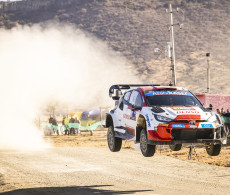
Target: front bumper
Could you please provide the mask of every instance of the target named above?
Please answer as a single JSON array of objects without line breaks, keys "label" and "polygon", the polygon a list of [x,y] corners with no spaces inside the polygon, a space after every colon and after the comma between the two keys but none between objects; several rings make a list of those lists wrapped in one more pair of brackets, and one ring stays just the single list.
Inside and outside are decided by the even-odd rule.
[{"label": "front bumper", "polygon": [[187,123],[178,123],[172,122],[168,124],[164,124],[160,123],[157,127],[157,130],[148,130],[148,136],[149,144],[166,145],[181,143],[214,143],[218,144],[221,143],[225,144],[227,138],[224,134],[224,130],[222,125],[221,125],[210,123],[204,122],[206,123],[196,123],[195,125],[191,125]]},{"label": "front bumper", "polygon": [[216,139],[218,140],[210,139],[196,139],[194,140],[178,140],[164,141],[160,141],[148,140],[148,144],[153,145],[172,145],[177,144],[190,143],[194,143],[209,144],[211,143],[216,144],[226,144],[226,139]]}]

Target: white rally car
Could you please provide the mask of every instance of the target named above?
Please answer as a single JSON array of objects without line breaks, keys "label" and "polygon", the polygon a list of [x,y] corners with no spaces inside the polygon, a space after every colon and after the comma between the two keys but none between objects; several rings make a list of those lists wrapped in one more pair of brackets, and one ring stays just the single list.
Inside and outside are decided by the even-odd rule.
[{"label": "white rally car", "polygon": [[[121,149],[122,141],[124,139],[132,140],[140,144],[142,154],[146,157],[153,156],[155,152],[156,145],[169,145],[172,150],[177,151],[181,149],[183,143],[201,143],[205,144],[207,153],[212,156],[215,156],[219,154],[221,150],[221,145],[227,143],[227,136],[226,131],[219,115],[204,107],[194,94],[182,87],[176,87],[153,85],[113,85],[109,90],[110,97],[116,100],[116,107],[106,114],[106,126],[108,129],[107,139],[109,148],[113,153]],[[124,94],[121,92],[125,90]]]}]

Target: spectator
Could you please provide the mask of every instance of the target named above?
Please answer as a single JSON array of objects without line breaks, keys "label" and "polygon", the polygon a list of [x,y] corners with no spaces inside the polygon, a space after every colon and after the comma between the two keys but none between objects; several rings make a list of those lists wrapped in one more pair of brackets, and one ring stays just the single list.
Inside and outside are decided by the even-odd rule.
[{"label": "spectator", "polygon": [[[63,129],[65,127],[65,123],[64,122],[66,117],[64,115],[63,117],[62,123]],[[64,133],[65,135],[65,131],[64,129]]]},{"label": "spectator", "polygon": [[50,114],[49,123],[52,124],[53,119],[52,114],[51,116]]},{"label": "spectator", "polygon": [[[80,120],[79,121],[78,116],[76,116],[75,119],[75,123],[78,123],[80,125]],[[77,127],[77,134],[80,134],[80,126],[79,127],[78,129]]]},{"label": "spectator", "polygon": [[218,109],[216,110],[218,114],[221,114],[220,109]]},{"label": "spectator", "polygon": [[56,118],[54,117],[51,124],[55,126],[58,126]]},{"label": "spectator", "polygon": [[[70,134],[75,134],[75,130],[72,126],[70,129]],[[75,120],[72,115],[71,118],[69,121],[69,123],[75,123]]]},{"label": "spectator", "polygon": [[225,114],[225,112],[223,108],[222,107],[220,113],[221,111],[221,115]]},{"label": "spectator", "polygon": [[58,128],[58,126],[56,118],[55,117],[52,119],[52,123],[51,124],[53,125],[53,129],[54,133],[55,134],[59,135]]},{"label": "spectator", "polygon": [[64,119],[65,133],[65,135],[69,135],[69,125],[68,127],[70,119],[68,116]]},{"label": "spectator", "polygon": [[223,114],[224,120],[224,124],[227,132],[227,136],[229,134],[230,130],[230,115],[229,110],[228,108],[225,114]]},{"label": "spectator", "polygon": [[169,86],[173,86],[172,81],[170,81],[169,84]]}]

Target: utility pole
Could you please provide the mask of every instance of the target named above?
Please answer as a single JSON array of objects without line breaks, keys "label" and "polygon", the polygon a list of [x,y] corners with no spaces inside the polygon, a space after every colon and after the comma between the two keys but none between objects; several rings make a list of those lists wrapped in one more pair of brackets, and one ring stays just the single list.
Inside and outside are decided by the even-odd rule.
[{"label": "utility pole", "polygon": [[210,93],[210,66],[209,61],[210,53],[206,53],[207,61],[207,66],[208,64],[207,69],[207,93]]},{"label": "utility pole", "polygon": [[[174,25],[179,25],[180,29],[182,28],[182,24],[178,23],[174,24],[173,21],[173,15],[172,4],[169,4],[169,10],[166,9],[166,13],[167,11],[170,15],[169,19],[170,25],[167,27],[169,27],[170,35],[170,49],[171,57],[170,55],[171,62],[172,78],[174,86],[176,86],[176,67],[175,52],[174,35]],[[177,7],[177,12],[179,12],[179,10]]]},{"label": "utility pole", "polygon": [[[174,25],[177,25],[182,29],[183,24],[178,23],[174,24],[173,21],[173,15],[172,4],[169,4],[169,9],[170,10],[166,9],[166,12],[170,14],[169,21],[168,29],[170,32],[170,42],[167,42],[167,44],[165,50],[165,57],[166,55],[169,59],[170,57],[171,62],[172,78],[172,82],[175,87],[177,83],[176,80],[176,68],[175,51],[174,34]],[[155,47],[154,52],[159,52],[159,50],[162,54],[164,52],[158,48],[156,48]],[[177,12],[179,12],[179,8],[176,8]]]},{"label": "utility pole", "polygon": [[171,52],[171,59],[172,73],[172,77],[174,86],[176,86],[176,68],[175,53],[174,37],[174,30],[173,17],[173,13],[172,6],[173,5],[169,4],[170,21],[170,40],[171,46],[170,44],[171,48],[170,46]]}]

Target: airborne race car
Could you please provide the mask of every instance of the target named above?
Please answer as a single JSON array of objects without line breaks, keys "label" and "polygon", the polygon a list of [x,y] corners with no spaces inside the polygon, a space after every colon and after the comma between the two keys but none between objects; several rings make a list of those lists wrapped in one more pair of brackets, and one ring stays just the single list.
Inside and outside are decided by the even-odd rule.
[{"label": "airborne race car", "polygon": [[[183,143],[201,143],[205,144],[207,153],[212,156],[216,156],[220,153],[222,144],[226,144],[227,140],[226,131],[219,115],[204,107],[194,94],[193,94],[188,90],[181,87],[176,87],[153,85],[112,85],[109,90],[109,94],[112,99],[116,101],[116,107],[106,114],[106,127],[108,128],[107,139],[109,148],[113,153],[121,150],[122,140],[131,140],[140,143],[140,147],[142,154],[146,157],[154,156],[156,145],[168,145],[174,151],[179,151],[181,148]],[[121,93],[125,90],[124,94]]]}]

